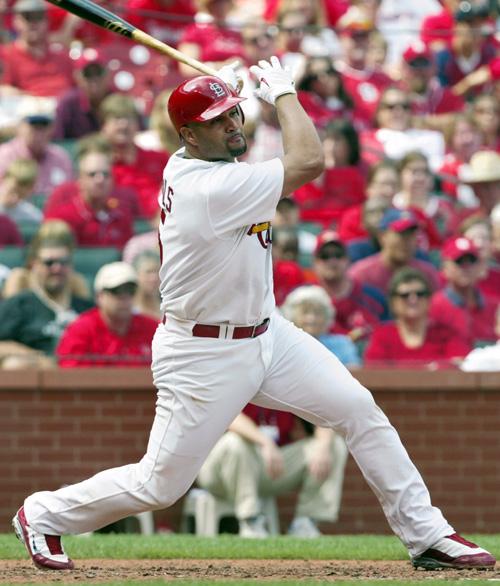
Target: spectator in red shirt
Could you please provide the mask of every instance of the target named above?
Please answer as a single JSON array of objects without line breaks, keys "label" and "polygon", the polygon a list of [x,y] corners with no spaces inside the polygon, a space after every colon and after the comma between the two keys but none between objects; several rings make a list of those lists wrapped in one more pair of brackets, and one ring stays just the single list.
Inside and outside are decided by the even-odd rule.
[{"label": "spectator in red shirt", "polygon": [[352,6],[340,19],[337,26],[341,45],[341,58],[335,63],[336,69],[340,71],[346,91],[352,98],[354,102],[354,117],[356,125],[361,129],[372,128],[377,105],[382,91],[392,85],[392,81],[383,71],[367,68],[367,56],[369,48],[369,41],[370,33],[373,29],[373,22],[356,6]]},{"label": "spectator in red shirt", "polygon": [[[350,208],[343,213],[339,220],[339,234],[342,240],[348,244],[352,241],[366,238],[372,235],[368,231],[363,219],[363,210],[370,200],[376,200],[380,205],[374,206],[384,210],[392,204],[392,199],[397,192],[399,187],[399,172],[395,163],[389,160],[383,160],[370,167],[367,177],[366,195],[367,200],[363,205],[359,204]],[[377,227],[381,217],[380,216],[377,222]]]},{"label": "spectator in red shirt", "polygon": [[439,288],[440,280],[438,271],[431,263],[416,258],[419,223],[416,216],[410,211],[399,210],[394,208],[389,208],[383,216],[379,226],[379,240],[381,247],[381,251],[356,262],[349,268],[349,274],[356,282],[375,287],[385,295],[388,291],[389,282],[395,272],[403,267],[410,266],[421,270],[430,281],[433,292]]},{"label": "spectator in red shirt", "polygon": [[387,317],[387,310],[384,295],[366,283],[354,281],[348,274],[349,260],[345,246],[335,231],[327,230],[318,236],[313,265],[314,272],[308,281],[312,283],[321,285],[329,295],[336,309],[336,319],[331,333],[347,334],[354,341],[365,338],[379,321]]},{"label": "spectator in red shirt", "polygon": [[60,187],[67,197],[63,198],[56,191],[47,203],[45,210],[45,219],[61,219],[71,226],[79,246],[110,246],[123,247],[133,234],[133,219],[130,208],[126,203],[115,195],[111,169],[111,156],[109,147],[97,140],[88,139],[81,144],[78,164],[79,174],[77,182]]},{"label": "spectator in red shirt", "polygon": [[133,189],[138,197],[141,217],[151,218],[155,215],[158,206],[157,199],[161,188],[164,168],[169,156],[163,152],[142,149],[135,144],[134,140],[139,128],[140,119],[139,112],[132,98],[121,94],[111,94],[105,98],[101,104],[99,111],[102,122],[102,134],[112,145],[113,171],[113,177],[116,185]]},{"label": "spectator in red shirt", "polygon": [[65,331],[56,350],[56,354],[60,367],[67,368],[86,366],[128,367],[147,366],[151,360],[150,345],[158,324],[157,320],[133,312],[134,295],[137,289],[137,277],[133,268],[126,263],[116,262],[102,266],[96,275],[94,285],[97,307],[82,313]]},{"label": "spectator in red shirt", "polygon": [[325,171],[313,182],[305,185],[294,192],[294,199],[299,205],[301,209],[301,221],[320,223],[325,229],[334,226],[345,210],[354,205],[363,202],[365,198],[365,181],[360,164],[360,146],[357,132],[350,122],[341,119],[332,121],[326,126],[323,142],[323,149],[325,157]]},{"label": "spectator in red shirt", "polygon": [[424,274],[416,269],[406,267],[394,274],[389,285],[389,299],[394,321],[379,325],[374,331],[365,352],[364,358],[367,365],[386,366],[390,365],[435,368],[449,366],[451,362],[464,357],[470,350],[470,346],[462,339],[458,338],[454,330],[445,323],[438,323],[429,318],[429,301],[431,294],[431,287]]},{"label": "spectator in red shirt", "polygon": [[277,228],[273,227],[273,245],[272,249],[273,263],[273,284],[274,294],[277,306],[280,306],[291,291],[305,282],[305,278],[304,271],[298,263],[299,245],[297,234],[294,229],[285,227]]},{"label": "spectator in red shirt", "polygon": [[494,298],[500,303],[500,265],[494,257],[492,224],[489,218],[479,215],[468,217],[462,224],[459,229],[459,233],[472,241],[477,248],[482,266],[481,280],[477,283],[480,290],[484,295]]},{"label": "spectator in red shirt", "polygon": [[496,56],[496,44],[490,36],[484,34],[485,29],[489,15],[489,8],[487,4],[479,4],[467,2],[461,2],[454,14],[454,22],[451,43],[449,47],[440,51],[435,55],[438,69],[438,76],[443,86],[454,86],[473,71],[486,64]]},{"label": "spectator in red shirt", "polygon": [[11,92],[42,96],[57,97],[73,85],[72,72],[73,68],[71,59],[65,49],[57,48],[48,43],[48,23],[46,5],[42,0],[17,0],[13,8],[14,13],[13,26],[18,36],[15,41],[4,46],[2,58],[3,72],[2,82]]},{"label": "spectator in red shirt", "polygon": [[442,251],[443,267],[443,275],[447,285],[432,296],[430,314],[435,321],[452,325],[459,337],[473,345],[486,341],[493,342],[497,339],[494,329],[495,315],[498,305],[498,301],[483,295],[478,287],[478,283],[481,278],[482,266],[479,260],[479,252],[473,242],[465,237],[460,236],[451,239],[445,243]]},{"label": "spectator in red shirt", "polygon": [[[14,221],[9,218],[6,214],[0,214],[0,248],[4,246],[23,246],[23,239]],[[1,261],[1,250],[0,252],[0,263]]]},{"label": "spectator in red shirt", "polygon": [[[199,11],[196,15],[195,22],[187,27],[180,38],[178,47],[181,52],[193,58],[208,64],[216,69],[228,62],[231,62],[238,58],[243,60],[245,56],[243,46],[241,34],[228,20],[228,16],[233,7],[233,0],[197,0],[196,4]],[[179,63],[179,69],[182,74],[191,77],[200,73],[186,64]]]},{"label": "spectator in red shirt", "polygon": [[335,68],[330,58],[325,56],[310,57],[306,62],[304,72],[297,86],[299,101],[317,127],[324,127],[335,118],[345,119],[349,118],[353,105],[353,101],[346,91],[339,73]]},{"label": "spectator in red shirt", "polygon": [[76,139],[99,130],[101,125],[98,114],[99,107],[103,100],[111,91],[111,82],[104,58],[93,48],[84,49],[83,55],[75,62],[75,70],[74,74],[76,85],[61,96],[57,105],[53,136],[54,140]]},{"label": "spectator in red shirt", "polygon": [[473,119],[482,133],[482,146],[490,150],[500,151],[500,106],[497,98],[492,93],[484,93],[476,96],[472,102],[472,115]]},{"label": "spectator in red shirt", "polygon": [[195,12],[194,6],[192,0],[127,0],[124,15],[125,20],[159,40],[169,45],[176,47],[185,28],[192,22]]},{"label": "spectator in red shirt", "polygon": [[420,39],[434,52],[441,50],[449,46],[451,42],[451,33],[454,23],[454,19],[453,14],[458,7],[461,0],[440,0],[443,6],[442,11],[436,14],[432,14],[428,16],[423,20],[420,31]]},{"label": "spectator in red shirt", "polygon": [[470,114],[457,114],[450,120],[445,129],[445,135],[447,150],[443,164],[437,172],[441,179],[441,190],[459,204],[465,207],[475,207],[477,202],[472,189],[468,186],[460,183],[459,178],[460,170],[464,164],[468,164],[472,156],[480,149],[482,141],[482,133],[479,127]]},{"label": "spectator in red shirt", "polygon": [[450,89],[442,86],[436,75],[435,59],[433,53],[422,41],[418,40],[407,47],[402,56],[400,88],[409,93],[409,96],[413,114],[417,116],[419,124],[432,128],[440,129],[440,125],[451,118],[453,114],[463,110],[465,106],[464,99],[452,93]]}]

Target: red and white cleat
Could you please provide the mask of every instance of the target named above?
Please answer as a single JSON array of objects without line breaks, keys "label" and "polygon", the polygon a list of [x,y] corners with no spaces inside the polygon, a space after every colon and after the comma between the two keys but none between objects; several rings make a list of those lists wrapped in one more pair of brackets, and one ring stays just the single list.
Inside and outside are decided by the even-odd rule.
[{"label": "red and white cleat", "polygon": [[442,538],[431,547],[420,555],[412,559],[412,563],[415,568],[422,568],[428,570],[437,570],[445,568],[464,569],[491,569],[495,566],[496,560],[494,556],[484,549],[455,533],[446,537]]},{"label": "red and white cleat", "polygon": [[39,568],[45,570],[70,570],[74,568],[73,562],[68,557],[63,549],[60,536],[42,534],[34,530],[29,524],[26,519],[24,511],[24,507],[21,507],[13,518],[12,523],[16,534],[19,540],[23,542],[34,564]]}]

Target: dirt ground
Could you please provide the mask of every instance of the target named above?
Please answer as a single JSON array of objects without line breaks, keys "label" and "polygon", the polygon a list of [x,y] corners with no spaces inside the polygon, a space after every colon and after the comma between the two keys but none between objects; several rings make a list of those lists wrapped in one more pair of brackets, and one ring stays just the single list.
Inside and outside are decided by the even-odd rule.
[{"label": "dirt ground", "polygon": [[287,579],[293,580],[310,579],[329,581],[372,579],[401,580],[425,580],[431,578],[446,580],[466,580],[477,579],[500,580],[500,569],[491,571],[445,570],[438,572],[415,571],[407,561],[347,561],[269,560],[108,560],[86,560],[76,561],[76,570],[65,572],[46,572],[35,569],[29,561],[0,561],[0,584],[20,584],[28,582],[39,584],[53,584],[59,582],[81,584],[87,582],[119,581],[128,579],[141,580],[162,579],[167,582],[182,579],[200,580],[252,579],[261,581]]}]

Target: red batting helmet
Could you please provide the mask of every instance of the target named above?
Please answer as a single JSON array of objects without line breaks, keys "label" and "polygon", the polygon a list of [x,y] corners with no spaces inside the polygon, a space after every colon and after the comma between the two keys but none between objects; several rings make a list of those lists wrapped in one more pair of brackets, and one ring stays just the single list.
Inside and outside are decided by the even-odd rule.
[{"label": "red batting helmet", "polygon": [[190,122],[202,122],[210,120],[237,105],[246,98],[239,97],[229,86],[216,76],[199,76],[184,82],[173,91],[168,102],[168,114],[178,133],[180,128]]}]

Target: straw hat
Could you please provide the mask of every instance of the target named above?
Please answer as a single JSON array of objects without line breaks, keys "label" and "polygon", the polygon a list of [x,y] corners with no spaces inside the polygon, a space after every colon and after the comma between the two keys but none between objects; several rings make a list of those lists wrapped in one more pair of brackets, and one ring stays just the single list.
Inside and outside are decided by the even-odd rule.
[{"label": "straw hat", "polygon": [[476,183],[500,181],[500,154],[494,151],[484,150],[486,151],[479,151],[473,155],[468,165],[463,165],[459,171],[459,179],[465,183]]}]

